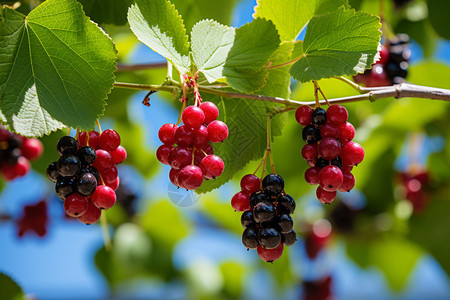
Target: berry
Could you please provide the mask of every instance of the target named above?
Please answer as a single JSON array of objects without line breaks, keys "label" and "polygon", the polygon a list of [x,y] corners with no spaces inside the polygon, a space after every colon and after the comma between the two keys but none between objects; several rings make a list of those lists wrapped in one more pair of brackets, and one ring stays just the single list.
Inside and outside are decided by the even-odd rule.
[{"label": "berry", "polygon": [[192,165],[187,165],[181,169],[177,177],[180,187],[184,188],[188,190],[193,190],[201,186],[201,185],[203,181],[203,174],[201,170],[198,166]]},{"label": "berry", "polygon": [[355,129],[351,123],[347,122],[344,123],[339,125],[339,132],[338,139],[343,143],[347,143],[351,141],[354,138],[355,134]]},{"label": "berry", "polygon": [[208,144],[209,140],[208,134],[208,130],[205,126],[201,125],[201,126],[195,129],[194,128],[193,135],[193,143],[192,141],[193,146],[198,147],[202,147]]},{"label": "berry", "polygon": [[276,229],[272,228],[261,228],[258,233],[258,241],[261,246],[266,249],[273,249],[277,247],[281,242],[281,235]]},{"label": "berry", "polygon": [[286,194],[287,195],[283,195],[278,198],[277,213],[281,214],[282,213],[286,213],[291,214],[294,212],[296,205],[295,201],[294,200],[291,196]]},{"label": "berry", "polygon": [[339,124],[331,123],[325,123],[320,129],[320,135],[322,138],[326,138],[328,137],[337,139],[339,136]]},{"label": "berry", "polygon": [[237,193],[232,197],[231,201],[231,205],[235,211],[246,211],[251,209],[250,204],[250,195],[247,193],[243,191]]},{"label": "berry", "polygon": [[95,151],[96,155],[96,158],[93,164],[92,165],[99,171],[112,167],[114,164],[114,162],[112,156],[108,151],[100,149],[99,149]]},{"label": "berry", "polygon": [[223,160],[219,157],[215,155],[208,155],[203,158],[200,163],[199,167],[201,168],[203,175],[205,179],[214,179],[219,176],[221,175],[224,170],[224,164]]},{"label": "berry", "polygon": [[247,174],[241,179],[240,184],[241,189],[246,192],[250,194],[252,194],[260,190],[261,186],[261,180],[255,175],[251,174]]},{"label": "berry", "polygon": [[348,172],[343,172],[343,181],[339,189],[339,191],[344,192],[349,192],[355,185],[355,179],[352,173]]},{"label": "berry", "polygon": [[316,191],[316,195],[319,201],[325,204],[328,204],[332,202],[336,197],[336,191],[330,192],[326,191],[319,186]]},{"label": "berry", "polygon": [[118,177],[116,177],[115,181],[109,184],[106,184],[106,186],[107,186],[114,190],[115,191],[117,190],[120,184],[120,178]]},{"label": "berry", "polygon": [[78,193],[85,196],[90,196],[96,190],[97,184],[97,180],[95,176],[91,173],[85,173],[79,175],[74,183],[76,185]]},{"label": "berry", "polygon": [[57,146],[57,151],[60,156],[61,156],[65,154],[71,155],[69,154],[75,154],[78,148],[78,144],[77,140],[72,137],[68,136],[64,136],[58,141]]},{"label": "berry", "polygon": [[79,221],[87,225],[90,225],[95,223],[100,219],[101,213],[101,209],[97,208],[92,202],[89,202],[87,211],[82,215],[78,217]]},{"label": "berry", "polygon": [[305,144],[302,149],[301,152],[303,158],[308,161],[316,160],[318,155],[318,153],[317,144]]},{"label": "berry", "polygon": [[174,148],[172,146],[163,144],[157,149],[156,156],[158,160],[159,161],[164,164],[167,165],[169,164],[169,155],[170,151]]},{"label": "berry", "polygon": [[327,119],[326,111],[322,108],[318,107],[312,111],[312,123],[316,125],[322,125],[326,123]]},{"label": "berry", "polygon": [[177,125],[171,123],[167,123],[167,124],[162,125],[160,129],[159,128],[158,136],[161,142],[167,145],[174,145],[175,143],[175,132],[177,129],[178,128]]},{"label": "berry", "polygon": [[21,146],[21,152],[22,156],[23,156],[29,160],[33,160],[41,156],[43,152],[43,146],[41,142],[38,139],[34,138],[29,139],[25,138]]},{"label": "berry", "polygon": [[258,237],[258,230],[254,227],[247,227],[244,231],[242,235],[242,242],[244,246],[248,249],[254,249],[258,247],[259,246]]},{"label": "berry", "polygon": [[109,151],[114,151],[120,144],[121,140],[119,135],[115,130],[111,129],[107,129],[101,133],[99,137],[98,144],[99,148]]},{"label": "berry", "polygon": [[348,118],[348,112],[344,106],[337,104],[333,104],[335,105],[332,105],[327,109],[326,114],[327,122],[339,124],[346,122]]},{"label": "berry", "polygon": [[280,242],[278,246],[272,249],[264,249],[263,247],[259,246],[257,248],[257,252],[260,258],[265,261],[268,262],[272,262],[280,258],[283,252],[284,247],[283,243]]},{"label": "berry", "polygon": [[49,179],[53,182],[56,183],[58,179],[59,173],[58,175],[57,166],[57,162],[53,162],[47,167],[46,172],[46,174]]},{"label": "berry", "polygon": [[311,185],[315,185],[319,184],[319,176],[320,168],[316,167],[312,167],[308,169],[305,172],[304,176],[307,183]]},{"label": "berry", "polygon": [[318,154],[323,158],[327,160],[331,160],[339,156],[341,149],[341,147],[339,143],[336,139],[327,137],[321,140],[318,147]]},{"label": "berry", "polygon": [[369,87],[386,86],[391,85],[391,81],[388,76],[383,66],[379,64],[375,64],[377,65],[372,66],[372,68],[369,75],[366,80],[366,86]]},{"label": "berry", "polygon": [[194,106],[190,106],[186,107],[182,114],[182,119],[184,126],[185,126],[190,129],[196,129],[200,127],[205,121],[205,115],[203,111],[200,107]]},{"label": "berry", "polygon": [[281,230],[281,233],[286,233],[290,232],[293,228],[293,221],[292,217],[288,214],[283,214],[278,217],[278,224]]},{"label": "berry", "polygon": [[343,165],[342,160],[339,156],[329,162],[332,163],[330,164],[336,166],[341,169]]},{"label": "berry", "polygon": [[219,111],[217,107],[214,103],[210,102],[203,102],[199,107],[201,108],[204,113],[205,117],[205,118],[204,122],[207,124],[211,123],[212,121],[216,120],[219,114]]},{"label": "berry", "polygon": [[312,115],[313,109],[308,106],[305,105],[303,106],[298,107],[295,113],[295,117],[298,123],[304,126],[306,126],[312,123]]},{"label": "berry", "polygon": [[319,181],[320,187],[326,191],[331,192],[333,192],[339,189],[342,184],[343,180],[343,175],[341,170],[337,167],[333,165],[329,165],[331,166],[327,166],[320,170],[319,175]]},{"label": "berry", "polygon": [[116,195],[113,189],[107,186],[103,185],[98,185],[91,197],[92,202],[97,208],[106,210],[109,209],[115,204],[116,200]]},{"label": "berry", "polygon": [[114,183],[114,182],[118,176],[118,171],[116,166],[113,166],[113,167],[105,169],[101,171],[102,178],[105,184],[108,185]]},{"label": "berry", "polygon": [[275,218],[276,212],[276,210],[274,206],[270,204],[264,203],[260,203],[256,204],[253,208],[253,215],[254,219],[257,223],[268,222]]},{"label": "berry", "polygon": [[176,186],[179,186],[178,180],[178,176],[179,170],[177,169],[171,168],[170,172],[169,173],[169,178],[172,184]]},{"label": "berry", "polygon": [[[99,139],[100,134],[96,131],[91,131],[88,133],[84,131],[80,133],[78,137],[78,142],[79,146],[89,146],[95,149],[99,148],[98,147]],[[89,136],[89,141],[88,139]]]},{"label": "berry", "polygon": [[208,126],[208,136],[210,141],[214,143],[222,142],[223,141],[228,137],[229,131],[227,126],[224,122],[216,120],[211,122]]},{"label": "berry", "polygon": [[67,215],[71,216],[72,217],[77,217],[83,215],[88,209],[88,198],[77,193],[74,193],[70,195],[64,200],[64,209]]},{"label": "berry", "polygon": [[247,210],[246,212],[245,210],[241,216],[241,225],[245,228],[255,226],[256,224],[254,220],[252,211],[251,210]]},{"label": "berry", "polygon": [[95,161],[96,157],[96,153],[94,149],[92,147],[88,146],[84,146],[80,148],[77,150],[76,155],[79,159],[82,165],[86,165],[91,164]]},{"label": "berry", "polygon": [[76,191],[73,177],[64,177],[60,176],[57,181],[55,187],[55,191],[58,197],[62,200],[67,199],[65,198]]},{"label": "berry", "polygon": [[315,164],[315,167],[318,167],[320,169],[324,168],[324,167],[329,165],[330,163],[331,162],[323,158],[318,158]]},{"label": "berry", "polygon": [[283,233],[282,236],[282,243],[287,246],[289,246],[293,245],[296,241],[296,234],[294,230],[291,230],[291,231],[287,233]]},{"label": "berry", "polygon": [[363,147],[359,144],[354,142],[348,142],[342,146],[340,155],[343,163],[345,165],[356,165],[360,164],[363,160],[364,156],[364,151]]},{"label": "berry", "polygon": [[59,158],[57,162],[57,167],[58,173],[62,176],[75,176],[81,168],[81,164],[77,156],[70,154],[65,154]]},{"label": "berry", "polygon": [[382,45],[381,44],[378,52],[380,56],[379,60],[375,62],[378,64],[385,65],[389,59],[389,50],[386,46]]},{"label": "berry", "polygon": [[168,161],[169,164],[172,168],[177,169],[181,169],[186,166],[190,164],[192,161],[192,152],[190,149],[182,147],[175,147],[169,152]]},{"label": "berry", "polygon": [[262,182],[262,187],[266,193],[275,196],[279,195],[283,190],[284,188],[284,181],[280,175],[276,174],[269,174],[264,177],[264,178]]},{"label": "berry", "polygon": [[126,158],[127,156],[127,152],[125,148],[123,146],[119,145],[115,150],[110,152],[113,158],[114,165],[115,164],[119,164],[123,162]]},{"label": "berry", "polygon": [[175,141],[178,146],[187,147],[188,147],[192,146],[193,142],[194,134],[193,130],[184,125],[181,126],[176,129],[175,134]]},{"label": "berry", "polygon": [[302,131],[302,137],[305,142],[309,144],[317,143],[321,138],[320,133],[320,129],[315,127],[314,125],[309,125],[305,127],[304,127]]},{"label": "berry", "polygon": [[253,193],[250,197],[250,207],[253,208],[259,203],[273,204],[271,203],[273,202],[270,196],[265,193],[261,191],[260,191]]}]

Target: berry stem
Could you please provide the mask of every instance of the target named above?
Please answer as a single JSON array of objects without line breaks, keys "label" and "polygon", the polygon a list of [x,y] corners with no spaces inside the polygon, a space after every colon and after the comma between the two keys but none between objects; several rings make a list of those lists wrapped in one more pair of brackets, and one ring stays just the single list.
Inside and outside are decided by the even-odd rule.
[{"label": "berry stem", "polygon": [[182,107],[179,113],[178,119],[176,124],[177,126],[181,123],[182,119],[182,114],[186,107],[187,103],[187,99],[183,101]]},{"label": "berry stem", "polygon": [[331,105],[328,101],[326,97],[318,84],[318,82],[316,81],[314,81],[315,86],[317,89],[321,94],[328,106],[332,106]]},{"label": "berry stem", "polygon": [[315,81],[313,81],[314,86],[314,90],[315,104],[314,109],[318,108],[319,106],[320,108],[320,104],[318,94],[317,82]]},{"label": "berry stem", "polygon": [[[272,154],[271,145],[271,119],[270,113],[267,118],[267,150],[266,150],[269,156],[272,172],[272,173],[276,174],[274,162]],[[261,178],[263,178],[262,176]]]},{"label": "berry stem", "polygon": [[103,209],[102,212],[100,219],[102,229],[102,233],[104,241],[105,249],[108,251],[112,250],[111,249],[111,241],[110,234],[108,229],[108,225],[106,215],[106,213]]},{"label": "berry stem", "polygon": [[102,130],[98,119],[97,118],[96,124],[98,128],[99,132],[100,135],[102,132]]},{"label": "berry stem", "polygon": [[[78,139],[80,132],[79,128],[77,128],[75,138],[75,139],[79,140]],[[69,133],[70,135],[70,132]]]},{"label": "berry stem", "polygon": [[259,169],[263,164],[264,162],[265,164],[266,158],[268,154],[267,150],[265,150],[263,157],[263,158],[258,166],[254,172],[253,175],[255,175]]},{"label": "berry stem", "polygon": [[166,81],[167,79],[169,80],[173,80],[173,68],[172,64],[168,61],[167,62],[167,72]]}]

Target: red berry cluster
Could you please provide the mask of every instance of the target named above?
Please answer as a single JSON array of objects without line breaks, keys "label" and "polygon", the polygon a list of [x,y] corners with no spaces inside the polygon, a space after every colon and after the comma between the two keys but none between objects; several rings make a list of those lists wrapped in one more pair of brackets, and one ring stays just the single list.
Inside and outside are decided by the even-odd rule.
[{"label": "red berry cluster", "polygon": [[331,226],[330,222],[324,219],[316,221],[312,227],[305,236],[305,248],[307,256],[311,259],[315,259],[320,252],[325,247],[329,240],[331,235]]},{"label": "red berry cluster", "polygon": [[201,186],[203,179],[214,179],[222,174],[224,167],[224,163],[221,158],[213,154],[213,149],[209,142],[216,143],[224,141],[228,136],[228,127],[224,122],[217,120],[219,113],[217,106],[211,102],[204,102],[197,106],[189,106],[183,111],[182,116],[183,125],[179,126],[171,123],[164,124],[159,130],[158,134],[159,138],[163,144],[157,150],[156,155],[158,160],[165,165],[171,165],[171,169],[169,175],[170,181],[177,186],[189,190],[194,190]]},{"label": "red berry cluster", "polygon": [[284,182],[281,176],[274,174],[270,174],[265,177],[262,182],[258,177],[252,174],[247,174],[241,180],[241,191],[234,195],[231,201],[232,207],[237,211],[243,211],[241,218],[241,223],[244,228],[242,236],[242,243],[248,249],[253,249],[257,248],[257,252],[260,258],[267,262],[272,262],[280,258],[283,252],[284,245],[289,246],[293,245],[296,241],[296,234],[293,228],[293,220],[291,216],[295,209],[295,201],[291,196],[284,193]]},{"label": "red berry cluster", "polygon": [[413,207],[414,212],[418,212],[423,211],[427,204],[429,200],[428,194],[426,190],[426,187],[429,181],[429,177],[427,171],[423,171],[413,174],[406,172],[400,174],[401,182],[404,188],[403,191],[403,195],[406,199],[410,201]]},{"label": "red berry cluster", "polygon": [[312,185],[319,185],[316,192],[317,198],[323,203],[331,203],[336,197],[336,191],[348,192],[355,186],[355,179],[351,172],[353,166],[361,163],[364,157],[364,151],[361,145],[352,141],[355,134],[355,129],[351,123],[347,122],[348,116],[347,110],[342,105],[331,105],[327,111],[319,107],[314,110],[307,106],[302,106],[298,108],[295,114],[297,122],[304,126],[302,133],[303,140],[307,143],[302,149],[302,156],[308,163],[310,167],[305,173],[305,178],[306,182]]},{"label": "red berry cluster", "polygon": [[46,201],[43,200],[33,205],[24,206],[23,210],[23,214],[17,222],[18,228],[18,236],[21,237],[25,235],[28,231],[36,233],[37,235],[41,237],[45,236],[47,232],[48,218],[47,205]]},{"label": "red berry cluster", "polygon": [[0,173],[5,180],[13,180],[16,178],[21,177],[27,174],[31,168],[29,160],[34,160],[41,156],[43,149],[42,143],[37,138],[31,138],[31,139],[12,133],[6,129],[0,127]]},{"label": "red berry cluster", "polygon": [[360,74],[354,77],[355,82],[364,84],[368,87],[389,86],[387,85],[398,84],[404,82],[407,75],[407,70],[411,53],[409,46],[409,36],[405,34],[400,34],[393,39],[385,46],[382,45],[379,51],[380,59],[374,64],[370,70],[366,70],[364,74]]},{"label": "red berry cluster", "polygon": [[328,276],[318,279],[311,281],[303,281],[303,295],[302,300],[328,300],[333,299],[331,288],[332,278],[329,274]]},{"label": "red berry cluster", "polygon": [[116,165],[121,163],[125,160],[127,153],[123,146],[120,146],[120,136],[115,130],[109,129],[104,131],[100,135],[97,131],[85,132],[81,132],[78,136],[78,140],[69,136],[65,136],[60,139],[57,145],[57,150],[60,157],[57,161],[50,164],[47,169],[47,175],[50,180],[56,183],[55,188],[56,193],[60,199],[64,201],[64,209],[67,215],[78,218],[81,222],[89,225],[98,221],[101,215],[101,209],[109,209],[116,203],[116,195],[115,191],[119,184],[118,171]]}]

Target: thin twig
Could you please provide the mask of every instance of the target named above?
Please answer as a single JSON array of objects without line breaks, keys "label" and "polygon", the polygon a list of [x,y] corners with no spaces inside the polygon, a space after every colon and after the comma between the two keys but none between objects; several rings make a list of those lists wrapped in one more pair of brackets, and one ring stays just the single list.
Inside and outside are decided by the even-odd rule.
[{"label": "thin twig", "polygon": [[167,63],[165,62],[159,62],[157,63],[138,64],[130,65],[118,65],[117,68],[117,72],[135,71],[151,69],[158,69],[163,68],[167,66]]}]

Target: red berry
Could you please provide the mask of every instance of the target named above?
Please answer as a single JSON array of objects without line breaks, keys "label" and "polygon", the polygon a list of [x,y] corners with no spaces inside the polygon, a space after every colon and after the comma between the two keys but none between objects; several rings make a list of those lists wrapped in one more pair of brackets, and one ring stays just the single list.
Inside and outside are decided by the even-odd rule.
[{"label": "red berry", "polygon": [[351,172],[353,168],[353,166],[349,165],[344,165],[341,167],[341,171],[344,173],[347,172]]},{"label": "red berry", "polygon": [[316,191],[316,195],[319,201],[323,203],[324,204],[328,204],[332,202],[333,202],[336,197],[336,191],[332,192],[330,192],[326,191],[319,186]]},{"label": "red berry", "polygon": [[208,155],[203,158],[200,163],[199,167],[201,168],[203,175],[205,179],[214,179],[221,175],[224,169],[224,164],[223,160],[219,157],[215,155]]},{"label": "red berry", "polygon": [[93,164],[94,167],[99,171],[101,171],[105,169],[110,168],[115,165],[111,154],[106,150],[99,149],[95,151],[96,153],[96,158]]},{"label": "red berry", "polygon": [[81,222],[87,225],[90,225],[95,223],[100,219],[101,213],[101,209],[98,208],[91,202],[88,203],[88,208],[86,212],[78,218]]},{"label": "red berry", "polygon": [[330,137],[333,138],[337,139],[339,135],[339,128],[337,124],[333,123],[325,123],[320,129],[320,134],[322,138]]},{"label": "red berry", "polygon": [[305,106],[301,106],[296,110],[295,115],[295,117],[298,123],[304,126],[306,126],[312,123],[312,115],[313,109],[308,106],[304,105]]},{"label": "red berry", "polygon": [[355,184],[355,179],[352,173],[348,172],[343,172],[343,181],[339,189],[338,190],[342,192],[348,192],[353,189],[353,188]]},{"label": "red berry", "polygon": [[108,184],[105,183],[105,185],[109,187],[115,191],[116,191],[120,183],[120,179],[121,178],[117,177],[116,178],[112,183]]},{"label": "red berry", "polygon": [[380,57],[376,62],[376,64],[379,64],[384,65],[388,62],[389,58],[389,49],[383,45],[380,45],[378,53]]},{"label": "red berry", "polygon": [[331,192],[338,190],[342,184],[343,180],[343,176],[342,172],[338,167],[333,165],[328,165],[330,166],[326,166],[320,170],[319,175],[319,181],[320,187],[326,191]]},{"label": "red berry", "polygon": [[306,170],[304,176],[307,183],[311,185],[315,185],[319,184],[319,176],[320,168],[316,167],[311,167]]},{"label": "red berry", "polygon": [[214,154],[214,150],[212,146],[209,144],[208,144],[203,147],[202,148],[202,149],[205,153],[209,155]]},{"label": "red berry", "polygon": [[237,193],[232,197],[231,202],[231,206],[237,211],[244,211],[249,210],[251,209],[250,204],[250,194],[247,193],[243,191]]},{"label": "red berry", "polygon": [[88,198],[77,193],[71,193],[64,201],[64,209],[67,215],[71,216],[72,217],[78,217],[84,214],[88,209]]},{"label": "red berry", "polygon": [[263,260],[267,262],[272,262],[279,259],[281,256],[283,252],[284,248],[284,246],[282,242],[280,242],[280,243],[276,248],[270,249],[265,249],[261,246],[258,246],[257,249],[258,256]]},{"label": "red berry", "polygon": [[318,150],[318,154],[323,158],[327,160],[331,160],[334,159],[339,156],[339,155],[341,151],[341,147],[339,143],[336,139],[327,137],[329,138],[327,138],[322,139],[319,143]]},{"label": "red berry", "polygon": [[247,194],[252,194],[261,189],[261,182],[260,178],[255,175],[251,174],[247,174],[241,179],[240,184],[242,191],[249,193]]},{"label": "red berry", "polygon": [[109,151],[114,151],[120,145],[121,141],[119,134],[114,130],[112,129],[108,129],[104,131],[103,131],[101,135],[99,136],[99,140],[98,142],[99,148]]},{"label": "red berry", "polygon": [[302,149],[301,152],[303,158],[308,161],[312,160],[316,160],[318,155],[317,144],[318,143],[314,143],[312,144],[305,144]]},{"label": "red berry", "polygon": [[199,107],[201,108],[205,115],[205,123],[208,124],[213,121],[216,120],[219,114],[219,111],[217,107],[214,103],[210,102],[203,102]]},{"label": "red berry", "polygon": [[188,148],[182,147],[175,147],[169,152],[168,161],[169,165],[173,168],[176,169],[180,169],[192,163],[192,150]]},{"label": "red berry", "polygon": [[193,146],[198,147],[202,147],[208,144],[209,140],[208,134],[208,130],[206,127],[206,126],[201,125],[201,126],[193,131]]},{"label": "red berry", "polygon": [[200,107],[194,106],[189,106],[183,111],[182,116],[183,125],[190,129],[195,129],[201,126],[205,121],[205,115],[203,111]]},{"label": "red berry", "polygon": [[112,166],[111,168],[108,168],[100,171],[103,181],[106,185],[108,185],[113,184],[118,176],[118,171],[116,166]]},{"label": "red berry", "polygon": [[175,132],[175,142],[178,146],[187,147],[188,147],[192,146],[193,142],[193,135],[194,131],[183,124],[182,126],[178,127]]},{"label": "red berry", "polygon": [[114,164],[119,164],[123,162],[126,159],[127,155],[126,149],[123,146],[119,145],[116,150],[110,152],[113,158]]},{"label": "red berry", "polygon": [[329,123],[333,123],[340,124],[346,122],[348,118],[348,112],[344,106],[338,104],[334,104],[329,107],[326,112],[327,118],[327,122]]},{"label": "red berry", "polygon": [[363,161],[364,157],[364,151],[363,147],[359,144],[354,142],[348,142],[342,146],[340,155],[343,163],[343,165],[357,165],[361,163]]},{"label": "red berry", "polygon": [[355,134],[355,129],[351,123],[349,122],[345,122],[339,126],[339,133],[338,138],[342,143],[346,143],[351,141],[354,138]]},{"label": "red berry", "polygon": [[375,64],[374,66],[373,64],[370,74],[367,76],[366,81],[366,86],[369,87],[388,86],[392,84],[392,82],[384,70],[383,65],[379,64]]},{"label": "red berry", "polygon": [[89,144],[89,146],[95,149],[99,148],[98,147],[99,139],[100,134],[96,131],[90,131],[89,134],[89,140],[87,139],[88,135],[86,131],[84,131],[80,133],[78,137],[78,141],[79,147],[86,146]]},{"label": "red berry", "polygon": [[177,177],[180,187],[184,188],[188,190],[192,190],[196,189],[201,186],[201,185],[203,181],[203,175],[202,171],[198,166],[192,165],[188,165],[183,168],[179,172]]},{"label": "red berry", "polygon": [[223,141],[227,138],[229,133],[227,125],[224,122],[216,120],[210,123],[207,128],[208,128],[208,132],[209,140],[214,143],[222,142]]},{"label": "red berry", "polygon": [[178,127],[177,126],[177,125],[171,123],[167,123],[167,124],[162,125],[160,129],[159,128],[158,136],[161,142],[167,145],[171,145],[175,144],[175,132]]},{"label": "red berry", "polygon": [[164,164],[167,165],[169,164],[169,160],[168,159],[170,151],[174,148],[173,147],[168,145],[163,144],[157,149],[156,156],[159,161]]},{"label": "red berry", "polygon": [[21,156],[20,156],[17,161],[15,165],[10,165],[6,163],[3,164],[1,168],[1,172],[3,176],[6,180],[12,180],[18,177],[22,177],[28,173],[31,167],[29,162],[25,157]]},{"label": "red berry", "polygon": [[41,142],[38,139],[34,138],[29,139],[25,138],[21,146],[21,152],[22,156],[23,156],[29,160],[33,160],[37,158],[42,154],[43,150],[43,146]]},{"label": "red berry", "polygon": [[108,186],[103,185],[99,185],[91,196],[92,203],[98,208],[107,210],[108,209],[109,209],[115,204],[116,200],[116,194],[113,189]]},{"label": "red berry", "polygon": [[172,184],[176,185],[174,186],[179,186],[178,179],[178,174],[180,170],[179,170],[172,168],[169,173],[169,178]]}]

